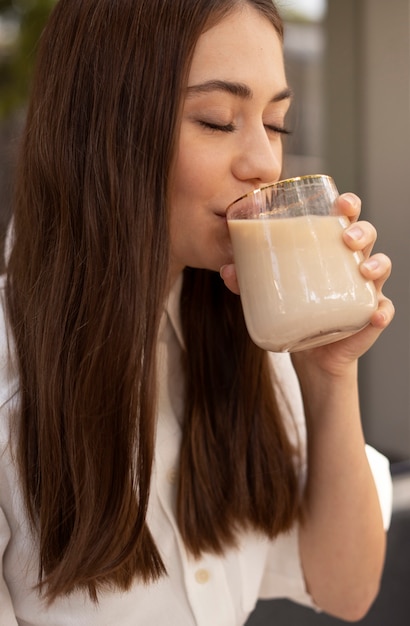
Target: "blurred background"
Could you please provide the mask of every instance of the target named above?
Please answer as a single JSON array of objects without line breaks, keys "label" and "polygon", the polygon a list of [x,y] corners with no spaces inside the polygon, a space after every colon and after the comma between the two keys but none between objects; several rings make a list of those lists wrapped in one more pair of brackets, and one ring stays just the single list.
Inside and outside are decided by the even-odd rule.
[{"label": "blurred background", "polygon": [[393,260],[393,273],[384,290],[396,304],[396,316],[391,326],[362,360],[360,373],[363,419],[367,440],[385,453],[394,464],[408,464],[410,453],[410,204],[407,186],[410,174],[410,0],[280,0],[279,4],[288,21],[285,42],[288,78],[296,94],[292,115],[294,134],[289,142],[285,170],[292,175],[322,171],[333,176],[340,191],[353,191],[363,199],[362,216],[372,222],[378,230],[376,249],[386,252]]},{"label": "blurred background", "polygon": [[[367,441],[386,454],[393,465],[395,511],[389,538],[388,558],[381,596],[365,625],[408,626],[410,611],[410,541],[410,204],[407,186],[410,180],[410,0],[277,0],[286,22],[285,55],[289,82],[295,93],[295,99],[288,121],[293,133],[286,144],[284,176],[324,172],[333,176],[340,192],[353,191],[363,199],[362,217],[374,223],[379,233],[376,249],[386,252],[393,260],[393,272],[385,291],[396,304],[396,316],[391,326],[360,363],[360,380],[364,429]],[[24,120],[25,107],[37,42],[45,20],[56,0],[0,0],[0,236],[4,235],[10,215],[12,178],[19,135]],[[296,626],[311,624],[340,624],[338,620],[323,621],[323,617],[277,603],[261,603],[248,626],[270,624]]]}]

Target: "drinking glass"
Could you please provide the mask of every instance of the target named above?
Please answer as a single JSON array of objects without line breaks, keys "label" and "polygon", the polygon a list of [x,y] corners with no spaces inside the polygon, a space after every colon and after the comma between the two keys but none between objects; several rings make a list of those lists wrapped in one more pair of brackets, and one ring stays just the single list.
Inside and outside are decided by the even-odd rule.
[{"label": "drinking glass", "polygon": [[351,222],[337,210],[338,191],[332,177],[324,175],[310,175],[280,181],[257,189],[236,200],[227,208],[227,219],[240,290],[240,295],[247,329],[253,341],[263,349],[276,352],[292,352],[310,348],[336,341],[355,333],[367,325],[378,304],[374,283],[365,279],[358,268],[364,257],[361,252],[352,251],[343,241],[342,232]]}]

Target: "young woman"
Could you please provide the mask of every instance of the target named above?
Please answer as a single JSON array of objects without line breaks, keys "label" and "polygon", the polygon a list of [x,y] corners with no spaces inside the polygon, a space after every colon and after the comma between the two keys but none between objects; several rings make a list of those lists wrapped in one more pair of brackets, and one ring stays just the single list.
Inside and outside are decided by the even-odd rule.
[{"label": "young woman", "polygon": [[280,177],[285,116],[292,96],[284,72],[281,19],[270,0],[59,0],[43,34],[19,162],[6,276],[2,283],[0,455],[0,588],[1,626],[97,625],[236,626],[244,623],[259,597],[286,597],[352,621],[364,615],[377,594],[384,559],[385,529],[389,521],[391,487],[387,460],[364,444],[359,415],[357,361],[393,318],[393,305],[380,291],[391,270],[385,254],[370,254],[377,235],[371,224],[357,221],[361,204],[354,194],[340,197],[340,207],[353,222],[343,235],[346,245],[365,254],[360,272],[376,284],[380,303],[367,328],[346,340],[290,356],[265,353],[250,341],[243,320],[225,217],[226,206],[241,194]]}]

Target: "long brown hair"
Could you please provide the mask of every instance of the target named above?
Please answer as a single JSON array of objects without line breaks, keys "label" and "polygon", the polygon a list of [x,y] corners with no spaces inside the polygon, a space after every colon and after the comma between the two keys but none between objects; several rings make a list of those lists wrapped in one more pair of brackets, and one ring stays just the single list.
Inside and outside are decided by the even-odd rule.
[{"label": "long brown hair", "polygon": [[[167,287],[169,242],[167,188],[177,136],[180,105],[193,51],[200,34],[245,1],[268,16],[282,37],[282,24],[271,0],[59,0],[40,40],[37,65],[19,160],[14,209],[14,241],[8,265],[7,300],[21,376],[21,404],[17,453],[28,512],[39,539],[39,585],[50,601],[77,588],[86,588],[94,600],[105,583],[127,590],[136,576],[148,583],[166,571],[146,522],[155,436],[156,402],[156,340]],[[275,403],[265,354],[251,343],[246,332],[238,298],[227,292],[214,274],[199,270],[187,270],[182,299],[182,315],[187,349],[184,355],[187,391],[177,516],[186,545],[195,555],[207,549],[219,552],[235,542],[237,529],[250,526],[272,535],[290,526],[297,509],[297,490],[290,446]]]}]

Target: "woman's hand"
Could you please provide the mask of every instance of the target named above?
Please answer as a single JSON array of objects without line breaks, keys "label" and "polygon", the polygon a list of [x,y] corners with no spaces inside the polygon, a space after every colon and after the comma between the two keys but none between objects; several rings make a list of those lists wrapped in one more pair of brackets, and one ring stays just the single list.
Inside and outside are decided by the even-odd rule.
[{"label": "woman's hand", "polygon": [[228,264],[230,265],[225,265],[221,267],[220,272],[221,277],[225,284],[227,288],[231,290],[234,293],[238,295],[240,294],[240,291],[236,273],[235,266],[234,264]]},{"label": "woman's hand", "polygon": [[[343,238],[347,246],[355,251],[362,251],[364,259],[359,269],[365,278],[374,282],[378,298],[378,307],[371,317],[369,325],[356,334],[337,342],[295,354],[296,361],[309,356],[309,361],[315,360],[323,369],[337,373],[339,367],[355,360],[367,351],[394,317],[394,307],[391,301],[383,295],[382,289],[391,272],[391,261],[384,253],[371,254],[377,237],[376,229],[369,223],[365,221],[357,221],[361,211],[361,200],[354,194],[349,193],[341,195],[338,199],[339,210],[350,219],[351,225],[343,232]],[[239,295],[239,287],[235,270],[235,266],[232,264],[223,266],[220,271],[221,276],[226,286],[233,292]]]},{"label": "woman's hand", "polygon": [[343,233],[343,238],[347,246],[354,251],[361,251],[364,259],[360,266],[360,270],[365,278],[374,282],[378,300],[378,306],[372,315],[368,325],[357,333],[339,341],[293,355],[295,366],[308,357],[311,366],[314,362],[327,372],[333,374],[338,374],[342,372],[347,363],[354,362],[369,349],[392,320],[394,316],[394,305],[382,292],[384,284],[391,274],[391,260],[383,253],[371,254],[377,238],[377,232],[373,225],[365,221],[357,221],[361,211],[361,201],[356,195],[349,193],[340,196],[338,200],[340,212],[350,218],[351,224]]}]

